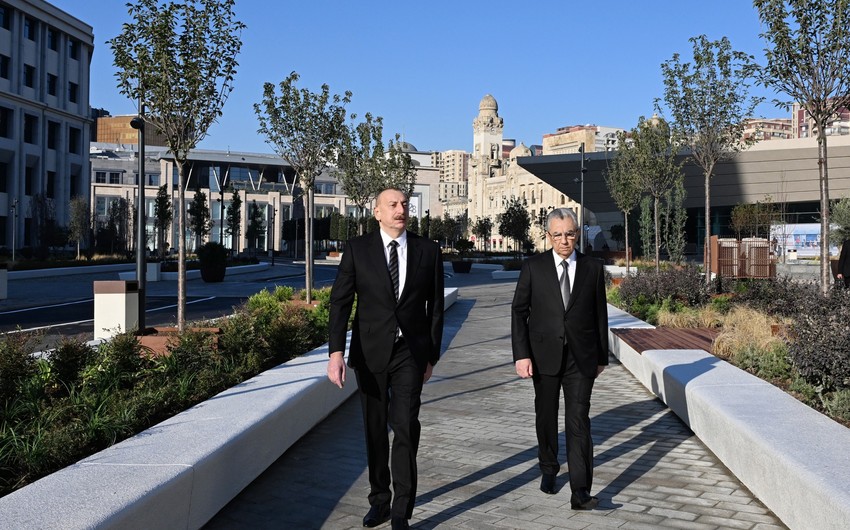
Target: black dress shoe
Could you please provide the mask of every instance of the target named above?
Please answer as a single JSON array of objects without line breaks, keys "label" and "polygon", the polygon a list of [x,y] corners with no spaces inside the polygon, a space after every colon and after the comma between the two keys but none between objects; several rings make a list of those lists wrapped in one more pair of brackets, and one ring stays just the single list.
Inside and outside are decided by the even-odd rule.
[{"label": "black dress shoe", "polygon": [[363,527],[373,528],[389,520],[390,518],[390,503],[385,504],[373,505],[363,519]]},{"label": "black dress shoe", "polygon": [[555,494],[556,480],[556,475],[544,473],[541,479],[540,490],[547,494]]},{"label": "black dress shoe", "polygon": [[598,498],[594,496],[591,496],[588,490],[583,488],[572,493],[570,501],[572,510],[591,510],[597,507],[598,503]]},{"label": "black dress shoe", "polygon": [[391,526],[392,530],[408,530],[410,527],[407,519],[403,517],[397,516],[393,516],[391,522]]}]

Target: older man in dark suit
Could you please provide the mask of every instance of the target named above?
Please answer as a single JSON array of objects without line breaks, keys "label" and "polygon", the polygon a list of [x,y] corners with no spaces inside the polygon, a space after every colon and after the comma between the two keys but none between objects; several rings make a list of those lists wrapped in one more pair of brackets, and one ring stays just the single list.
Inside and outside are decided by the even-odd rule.
[{"label": "older man in dark suit", "polygon": [[571,491],[571,508],[578,510],[594,509],[599,499],[590,495],[593,472],[593,452],[589,419],[590,399],[594,381],[608,363],[607,306],[604,283],[604,268],[600,262],[574,250],[578,234],[578,224],[574,211],[561,207],[552,211],[547,218],[547,235],[553,250],[529,258],[523,264],[512,304],[512,347],[516,373],[523,378],[532,378],[535,392],[535,407],[539,465],[542,472],[541,490],[551,495],[556,492],[556,477],[560,467],[558,460],[558,413],[561,388],[564,392],[567,459]]},{"label": "older man in dark suit", "polygon": [[[348,361],[356,375],[365,425],[370,487],[369,500],[371,507],[363,521],[365,527],[377,526],[391,519],[393,529],[407,528],[414,506],[417,482],[416,457],[420,435],[419,411],[422,386],[429,378],[440,356],[444,305],[442,256],[438,244],[406,231],[409,198],[399,189],[386,189],[377,196],[375,214],[381,230],[348,240],[331,293],[328,378],[341,388],[345,383],[346,367],[343,358],[348,322],[356,294],[357,300]],[[387,424],[392,428],[393,436],[391,464]]]}]

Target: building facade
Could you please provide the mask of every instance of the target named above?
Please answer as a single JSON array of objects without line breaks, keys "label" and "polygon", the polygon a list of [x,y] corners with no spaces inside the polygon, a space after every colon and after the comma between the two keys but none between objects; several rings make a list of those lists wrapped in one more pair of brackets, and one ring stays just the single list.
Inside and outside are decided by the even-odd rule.
[{"label": "building facade", "polygon": [[[137,143],[138,131],[132,127],[131,121],[138,116],[134,115],[121,115],[119,116],[103,116],[94,118],[92,137],[92,142],[112,144],[130,144]],[[167,143],[164,136],[154,129],[156,128],[146,123],[145,132],[145,137],[146,145],[157,146],[165,146]]]},{"label": "building facade", "polygon": [[548,155],[578,153],[583,143],[585,152],[594,152],[616,150],[618,146],[617,133],[623,131],[623,129],[593,125],[577,125],[559,128],[555,133],[546,134],[543,136],[542,155]]},{"label": "building facade", "polygon": [[[518,165],[517,158],[533,156],[533,151],[522,143],[512,148],[507,156],[503,158],[503,120],[498,114],[498,104],[493,96],[485,95],[480,102],[478,115],[473,119],[473,152],[470,158],[468,197],[466,204],[470,227],[479,219],[490,218],[494,229],[486,244],[486,248],[498,251],[515,250],[515,243],[498,234],[498,216],[505,211],[512,200],[517,199],[529,213],[532,223],[530,235],[536,249],[541,251],[547,247],[543,225],[546,216],[554,207],[566,207],[578,210],[577,203],[553,187]],[[483,242],[477,241],[479,247],[484,248]]]},{"label": "building facade", "polygon": [[67,226],[69,219],[69,205],[72,198],[87,195],[89,188],[89,92],[90,66],[94,44],[93,28],[42,0],[0,0],[0,246],[5,248],[29,246],[37,243],[39,223],[53,221],[59,226]]}]

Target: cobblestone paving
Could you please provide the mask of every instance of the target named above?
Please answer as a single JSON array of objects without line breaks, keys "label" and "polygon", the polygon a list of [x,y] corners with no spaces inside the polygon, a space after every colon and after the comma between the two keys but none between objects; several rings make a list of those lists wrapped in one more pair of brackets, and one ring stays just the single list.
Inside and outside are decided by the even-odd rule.
[{"label": "cobblestone paving", "polygon": [[[600,508],[587,513],[570,510],[567,469],[563,464],[556,496],[540,493],[535,440],[532,384],[515,376],[510,355],[510,303],[515,283],[479,283],[463,280],[458,302],[446,312],[445,345],[447,350],[423,393],[422,436],[419,457],[419,489],[411,527],[421,529],[645,529],[668,528],[705,529],[778,529],[786,527],[746,489],[666,406],[646,391],[615,359],[595,384],[591,412],[596,464],[593,493],[600,498]],[[360,528],[367,508],[368,486],[362,425],[357,399],[351,399],[309,433],[207,524],[207,530],[242,529],[337,529]]]}]

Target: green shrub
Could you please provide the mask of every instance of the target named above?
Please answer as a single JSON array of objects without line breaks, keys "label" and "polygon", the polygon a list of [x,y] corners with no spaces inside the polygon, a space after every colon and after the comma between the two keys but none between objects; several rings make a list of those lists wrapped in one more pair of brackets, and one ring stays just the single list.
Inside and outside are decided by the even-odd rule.
[{"label": "green shrub", "polygon": [[97,390],[106,389],[111,387],[124,388],[129,388],[140,375],[141,370],[145,363],[145,359],[141,354],[141,347],[133,333],[122,333],[117,335],[110,340],[99,345],[94,362],[83,371],[83,384]]},{"label": "green shrub", "polygon": [[727,295],[721,295],[712,298],[710,304],[713,309],[722,315],[727,314],[731,310],[732,306],[732,297]]},{"label": "green shrub", "polygon": [[845,422],[850,422],[850,389],[845,389],[834,392],[826,399],[824,404],[826,409],[831,416],[840,419]]},{"label": "green shrub", "polygon": [[290,286],[282,286],[278,285],[280,286],[276,286],[274,293],[275,296],[278,301],[287,301],[292,300],[295,292],[294,288]]},{"label": "green shrub", "polygon": [[822,388],[824,393],[850,388],[850,334],[847,327],[850,320],[850,289],[833,289],[825,296],[813,289],[799,299],[791,326],[789,352],[794,365],[804,379],[814,386]]},{"label": "green shrub", "polygon": [[23,382],[33,376],[37,369],[35,358],[31,355],[36,342],[36,336],[28,333],[7,333],[0,336],[0,403],[15,398],[19,392],[20,386]]},{"label": "green shrub", "polygon": [[625,277],[620,285],[620,295],[626,310],[633,313],[633,307],[656,304],[660,305],[666,299],[691,307],[701,306],[709,300],[709,293],[704,283],[702,275],[696,267],[686,267],[681,269],[671,268],[663,270],[657,275],[654,269],[639,270],[633,275]]},{"label": "green shrub", "polygon": [[50,353],[49,358],[53,373],[59,384],[67,387],[77,385],[82,382],[81,376],[84,369],[95,359],[97,352],[93,347],[76,338],[63,337],[57,347]]}]

